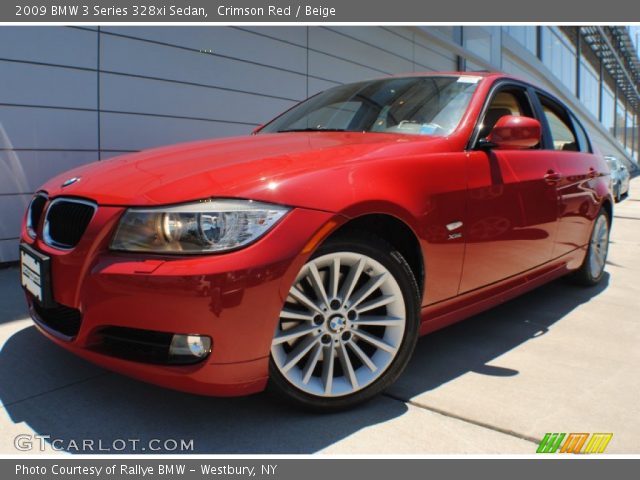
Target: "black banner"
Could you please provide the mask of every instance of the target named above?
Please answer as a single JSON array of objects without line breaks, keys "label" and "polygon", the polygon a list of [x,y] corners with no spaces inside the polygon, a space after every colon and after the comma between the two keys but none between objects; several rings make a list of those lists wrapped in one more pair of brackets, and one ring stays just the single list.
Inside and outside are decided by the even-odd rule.
[{"label": "black banner", "polygon": [[260,460],[256,459],[237,460],[201,459],[163,459],[59,460],[0,460],[0,475],[3,479],[16,478],[38,478],[42,479],[63,478],[67,480],[85,479],[118,480],[128,478],[149,479],[164,478],[192,480],[210,478],[253,478],[275,480],[300,480],[362,478],[369,480],[388,480],[392,478],[517,478],[521,480],[539,480],[549,478],[579,478],[583,480],[607,478],[615,472],[619,478],[632,478],[640,465],[638,460],[625,459],[620,461],[587,459],[537,461],[532,459],[523,460],[471,459],[414,459],[392,460],[360,459],[287,459],[277,458]]},{"label": "black banner", "polygon": [[326,22],[376,22],[380,23],[401,22],[422,23],[445,22],[500,22],[504,23],[523,22],[622,22],[627,23],[640,21],[640,10],[625,0],[610,0],[606,2],[587,0],[579,2],[540,0],[533,2],[516,2],[509,0],[487,0],[480,2],[469,0],[459,0],[455,2],[400,0],[390,2],[385,0],[351,1],[325,0],[321,2],[294,2],[286,0],[248,0],[232,2],[211,2],[207,0],[173,0],[169,2],[134,0],[110,0],[106,2],[81,1],[18,0],[0,4],[0,22],[77,22],[90,23],[113,22],[198,22],[215,23],[248,22],[254,23],[277,22],[321,23]]}]

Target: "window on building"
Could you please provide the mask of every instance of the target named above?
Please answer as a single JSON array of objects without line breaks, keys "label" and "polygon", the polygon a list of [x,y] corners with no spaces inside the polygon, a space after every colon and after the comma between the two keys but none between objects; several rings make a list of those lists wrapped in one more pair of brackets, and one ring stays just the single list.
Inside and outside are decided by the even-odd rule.
[{"label": "window on building", "polygon": [[602,95],[602,123],[606,130],[613,136],[615,132],[614,131],[614,112],[615,104],[613,91],[606,85],[604,85]]},{"label": "window on building", "polygon": [[638,162],[638,152],[640,149],[640,132],[638,131],[640,128],[640,124],[638,124],[638,115],[634,115],[633,120],[633,158]]},{"label": "window on building", "polygon": [[595,68],[584,58],[581,59],[580,80],[580,98],[583,104],[592,115],[596,118],[598,118],[599,106],[599,93],[600,95],[599,75]]},{"label": "window on building", "polygon": [[631,111],[627,109],[626,116],[625,141],[626,150],[631,156],[633,151],[633,140],[634,134],[633,136],[634,131],[633,118]]},{"label": "window on building", "polygon": [[543,29],[542,42],[542,59],[544,63],[566,88],[575,93],[576,77],[576,59],[575,48],[567,37],[558,29],[554,27],[546,27]]},{"label": "window on building", "polygon": [[503,31],[512,37],[528,50],[535,55],[537,48],[537,27],[533,26],[502,26]]},{"label": "window on building", "polygon": [[[489,63],[493,63],[492,52],[492,27],[485,27],[465,26],[463,29],[463,46],[468,50]],[[470,61],[466,61],[466,69],[469,71],[482,70],[487,68]]]},{"label": "window on building", "polygon": [[616,121],[615,136],[618,141],[623,145],[625,144],[625,121],[626,123],[625,107],[622,99],[618,99],[616,103],[616,107],[615,116]]},{"label": "window on building", "polygon": [[454,27],[452,26],[431,26],[430,28],[434,30],[438,31],[444,35],[446,37],[451,40],[454,40]]}]

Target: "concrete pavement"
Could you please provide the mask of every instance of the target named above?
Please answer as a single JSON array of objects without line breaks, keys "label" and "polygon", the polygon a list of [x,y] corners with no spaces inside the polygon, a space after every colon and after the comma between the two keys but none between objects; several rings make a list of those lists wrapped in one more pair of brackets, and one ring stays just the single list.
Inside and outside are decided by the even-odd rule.
[{"label": "concrete pavement", "polygon": [[[637,413],[640,396],[640,315],[640,178],[632,181],[632,195],[616,207],[606,279],[600,287],[584,289],[559,280],[483,314],[421,339],[407,372],[386,394],[355,410],[334,415],[312,415],[290,409],[267,394],[237,399],[208,398],[168,391],[104,371],[70,355],[40,336],[27,317],[15,267],[0,271],[0,454],[21,453],[14,446],[15,435],[49,435],[60,446],[73,453],[73,441],[91,440],[105,448],[121,445],[119,439],[140,439],[139,452],[152,439],[192,440],[194,453],[325,453],[329,454],[476,453],[533,453],[545,432],[614,432],[607,453],[640,453],[640,417]],[[125,452],[134,451],[129,443]]]}]

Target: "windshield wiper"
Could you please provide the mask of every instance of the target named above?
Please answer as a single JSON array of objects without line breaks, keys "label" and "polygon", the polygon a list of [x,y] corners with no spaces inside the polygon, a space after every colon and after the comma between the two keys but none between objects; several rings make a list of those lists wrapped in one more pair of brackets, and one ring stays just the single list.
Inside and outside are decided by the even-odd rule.
[{"label": "windshield wiper", "polygon": [[296,132],[341,132],[354,131],[352,130],[333,128],[300,128],[298,129],[289,129],[277,130],[277,133]]}]

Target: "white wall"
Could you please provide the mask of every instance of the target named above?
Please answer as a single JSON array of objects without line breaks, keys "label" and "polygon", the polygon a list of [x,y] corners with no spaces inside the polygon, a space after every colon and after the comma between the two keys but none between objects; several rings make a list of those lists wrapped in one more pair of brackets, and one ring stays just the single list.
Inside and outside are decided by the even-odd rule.
[{"label": "white wall", "polygon": [[[307,96],[341,83],[409,71],[456,71],[458,55],[491,69],[491,63],[453,43],[439,27],[267,27],[16,27],[0,26],[0,263],[16,260],[20,222],[32,193],[51,176],[81,164],[148,147],[198,139],[244,134]],[[505,34],[492,56],[503,70],[524,77],[558,95],[578,113],[602,151],[624,157],[625,153],[581,104],[536,57]]]},{"label": "white wall", "polygon": [[32,193],[49,177],[81,164],[148,147],[198,139],[244,134],[307,96],[337,84],[401,72],[420,70],[454,70],[455,55],[418,38],[411,29],[391,27],[167,27],[2,27],[0,32],[0,262],[16,260],[20,222]]},{"label": "white wall", "polygon": [[[625,153],[598,122],[532,53],[505,34],[491,53],[493,63],[453,43],[446,27],[270,27],[16,27],[0,26],[0,263],[16,260],[20,223],[31,195],[47,178],[78,165],[153,146],[192,140],[244,134],[307,96],[337,84],[408,71],[456,71],[458,54],[485,68],[498,67],[529,80],[557,94],[579,114],[601,151],[624,157]],[[500,32],[499,26],[489,30]]]}]

